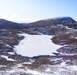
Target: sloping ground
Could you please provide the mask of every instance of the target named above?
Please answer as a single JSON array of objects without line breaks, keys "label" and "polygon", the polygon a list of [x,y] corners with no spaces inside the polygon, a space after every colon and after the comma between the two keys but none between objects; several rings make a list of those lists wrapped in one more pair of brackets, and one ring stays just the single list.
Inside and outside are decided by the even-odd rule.
[{"label": "sloping ground", "polygon": [[[0,72],[0,74],[7,75],[66,75],[64,74],[69,75],[76,75],[77,73],[77,69],[76,68],[77,66],[64,66],[54,65],[56,66],[52,65],[42,65],[37,69],[38,68],[34,69],[30,69],[25,67],[25,69],[22,65],[21,68],[17,67],[12,67],[11,70],[3,71]],[[23,69],[22,70],[22,68],[23,68]]]},{"label": "sloping ground", "polygon": [[50,19],[42,20],[35,22],[29,24],[33,27],[37,27],[50,26],[56,26],[60,25],[63,26],[61,25],[66,26],[70,28],[77,29],[77,22],[73,19],[70,17],[60,17],[62,18],[58,18]]},{"label": "sloping ground", "polygon": [[72,32],[65,34],[56,35],[52,40],[55,44],[63,45],[64,47],[61,48],[57,50],[59,52],[64,55],[75,55],[73,54],[77,55],[77,31],[73,32]]},{"label": "sloping ground", "polygon": [[[24,33],[33,34],[31,35],[35,34],[38,35],[36,34],[40,34],[32,29],[31,30],[29,29],[24,29],[20,30],[22,29],[9,30],[3,29],[4,30],[0,30],[0,75],[66,75],[64,74],[69,75],[76,75],[77,73],[77,53],[76,55],[77,49],[76,51],[77,47],[77,43],[76,40],[77,34],[76,36],[77,32],[75,31],[74,33],[74,31],[70,33],[68,30],[67,33],[56,35],[55,35],[53,39],[52,37],[53,42],[56,44],[62,45],[63,47],[57,50],[60,54],[57,56],[49,56],[51,55],[47,56],[46,55],[44,56],[38,56],[33,58],[21,56],[17,54],[14,50],[14,46],[17,45],[18,45],[19,42],[23,39],[24,39],[24,37],[17,34],[20,34],[24,32]],[[70,30],[71,32],[71,29]]]},{"label": "sloping ground", "polygon": [[[38,59],[37,58],[34,62],[32,58],[30,61],[31,62],[26,62],[18,64],[15,65],[11,67],[7,67],[2,65],[3,66],[0,66],[2,69],[0,70],[0,74],[7,75],[13,75],[11,74],[16,75],[66,75],[64,74],[69,75],[76,75],[77,73],[77,65],[74,65],[70,64],[72,65],[67,65],[65,61],[62,60],[62,63],[61,61],[62,57],[58,58],[54,57],[43,57]],[[68,56],[66,57],[65,55],[64,58],[68,58],[67,61],[68,63],[70,61]],[[54,62],[56,64],[50,64]],[[38,63],[35,62],[38,61]],[[51,61],[50,63],[48,62]],[[57,65],[56,63],[57,61]],[[54,59],[55,58],[57,59]]]},{"label": "sloping ground", "polygon": [[0,29],[23,29],[31,27],[30,26],[26,24],[25,25],[18,23],[10,21],[4,19],[0,19]]},{"label": "sloping ground", "polygon": [[77,45],[77,31],[73,31],[75,32],[71,32],[64,34],[65,33],[58,35],[57,35],[52,39],[54,43],[59,44],[65,45],[63,44],[72,45]]}]

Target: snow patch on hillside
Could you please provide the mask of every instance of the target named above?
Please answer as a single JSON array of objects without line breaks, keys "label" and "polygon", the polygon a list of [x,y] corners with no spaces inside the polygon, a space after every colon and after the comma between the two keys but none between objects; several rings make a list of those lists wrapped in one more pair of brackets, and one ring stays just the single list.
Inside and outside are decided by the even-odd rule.
[{"label": "snow patch on hillside", "polygon": [[3,58],[4,58],[8,61],[16,61],[13,59],[7,57],[9,56],[2,55],[0,56]]}]

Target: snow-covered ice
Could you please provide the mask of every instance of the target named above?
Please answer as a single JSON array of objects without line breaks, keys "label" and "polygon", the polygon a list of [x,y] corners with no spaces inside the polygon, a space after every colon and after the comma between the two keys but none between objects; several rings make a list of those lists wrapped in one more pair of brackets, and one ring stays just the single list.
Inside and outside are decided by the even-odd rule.
[{"label": "snow-covered ice", "polygon": [[17,54],[24,56],[32,57],[42,55],[53,55],[53,52],[57,52],[55,51],[60,48],[61,46],[62,48],[62,46],[54,44],[51,39],[52,39],[53,36],[49,35],[33,35],[25,34],[21,34],[19,35],[26,37],[22,40],[21,40],[19,44],[14,47],[15,50]]}]

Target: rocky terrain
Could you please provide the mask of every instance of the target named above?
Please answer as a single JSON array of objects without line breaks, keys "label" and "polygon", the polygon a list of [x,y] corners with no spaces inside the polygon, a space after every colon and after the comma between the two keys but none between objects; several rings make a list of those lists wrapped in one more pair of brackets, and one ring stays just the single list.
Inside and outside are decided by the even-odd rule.
[{"label": "rocky terrain", "polygon": [[[71,18],[69,17],[62,17],[64,18],[60,18],[44,20],[32,23],[27,24],[23,24],[15,23],[5,20],[1,19],[0,22],[0,75],[66,75],[64,74],[69,75],[77,75],[77,29],[76,31],[77,27],[77,22]],[[54,56],[50,55],[45,55],[30,57],[20,55],[19,56],[16,52],[14,47],[20,43],[20,41],[24,39],[24,36],[20,36],[19,34],[20,34],[24,33],[32,35],[48,35],[53,36],[51,35],[55,36],[51,39],[56,45],[61,45],[62,47],[58,49],[57,48],[57,53],[54,53]]]}]

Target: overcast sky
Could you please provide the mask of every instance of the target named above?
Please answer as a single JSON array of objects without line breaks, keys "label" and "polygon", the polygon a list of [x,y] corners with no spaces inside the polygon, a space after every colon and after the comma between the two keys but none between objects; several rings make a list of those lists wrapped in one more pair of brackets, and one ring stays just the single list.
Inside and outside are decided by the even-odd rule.
[{"label": "overcast sky", "polygon": [[36,21],[42,19],[46,19],[50,18],[59,17],[69,16],[75,19],[77,19],[77,0],[0,0],[0,18],[1,18],[17,22],[31,22]]}]

